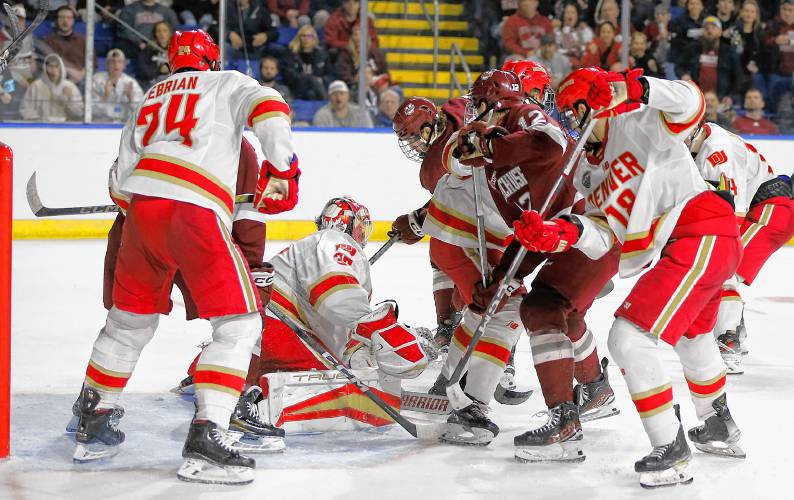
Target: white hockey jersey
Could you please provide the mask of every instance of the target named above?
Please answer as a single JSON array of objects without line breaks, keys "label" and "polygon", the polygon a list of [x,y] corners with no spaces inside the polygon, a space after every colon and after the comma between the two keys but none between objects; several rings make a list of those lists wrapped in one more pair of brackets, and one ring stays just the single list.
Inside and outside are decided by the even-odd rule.
[{"label": "white hockey jersey", "polygon": [[296,242],[270,260],[276,270],[271,301],[281,311],[315,334],[331,352],[339,357],[343,356],[351,331],[361,318],[372,311],[369,302],[371,294],[370,266],[364,251],[352,237],[339,231],[328,229],[319,231]]},{"label": "white hockey jersey", "polygon": [[[451,174],[446,174],[438,182],[432,196],[422,230],[427,235],[458,247],[475,249],[479,249],[477,232],[476,211],[474,196],[473,177],[464,178]],[[487,186],[483,186],[481,190],[485,219],[487,248],[503,251],[510,241],[512,233],[498,211]]]},{"label": "white hockey jersey", "polygon": [[250,126],[260,142],[265,157],[280,171],[289,171],[293,150],[288,106],[279,93],[272,88],[260,86],[254,79],[235,71],[192,71],[176,73],[151,88],[123,129],[117,162],[111,170],[109,183],[111,198],[125,211],[133,193],[184,201],[213,210],[230,229],[234,210],[238,162],[243,126]]},{"label": "white hockey jersey", "polygon": [[630,276],[639,272],[660,253],[669,238],[686,203],[696,195],[710,188],[700,175],[683,141],[704,115],[704,97],[695,84],[682,81],[668,81],[647,77],[650,88],[649,103],[634,111],[613,117],[608,119],[603,158],[600,164],[601,170],[582,167],[580,175],[591,174],[590,183],[580,179],[574,184],[585,191],[588,209],[587,217],[579,217],[585,227],[582,236],[575,246],[595,260],[612,248],[614,236],[623,244],[619,270],[622,277]]},{"label": "white hockey jersey", "polygon": [[754,196],[761,184],[776,177],[771,167],[753,145],[745,141],[740,137],[712,123],[705,123],[704,128],[705,138],[695,159],[696,164],[702,176],[707,180],[717,182],[725,181],[725,188],[730,190],[734,197],[735,209],[738,215],[745,215]]}]

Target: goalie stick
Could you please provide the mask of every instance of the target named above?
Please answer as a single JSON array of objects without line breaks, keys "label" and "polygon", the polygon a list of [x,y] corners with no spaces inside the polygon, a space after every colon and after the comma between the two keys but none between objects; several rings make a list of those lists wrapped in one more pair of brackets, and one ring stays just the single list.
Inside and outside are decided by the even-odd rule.
[{"label": "goalie stick", "polygon": [[[44,206],[38,194],[36,179],[36,173],[34,172],[27,183],[26,192],[26,196],[31,210],[36,217],[43,217],[69,215],[96,214],[103,213],[114,213],[120,210],[118,206],[114,204],[108,205],[98,205],[75,207],[52,208]],[[235,203],[252,203],[254,196],[253,194],[242,194],[235,196]]]},{"label": "goalie stick", "polygon": [[310,348],[325,361],[328,366],[339,371],[367,397],[414,437],[421,440],[437,440],[446,427],[446,423],[440,424],[417,425],[409,420],[392,407],[387,404],[382,398],[372,391],[370,387],[363,382],[348,368],[331,353],[327,350],[305,330],[293,320],[280,311],[272,304],[268,304],[267,309],[277,318],[286,324]]},{"label": "goalie stick", "polygon": [[[510,283],[515,276],[520,265],[528,252],[526,248],[521,246],[510,266],[500,286],[488,306],[477,328],[473,334],[465,352],[459,361],[447,385],[449,395],[465,407],[468,399],[463,392],[459,385],[460,380],[468,362],[487,324],[494,315],[499,304],[507,292]],[[569,176],[574,167],[578,162],[581,152],[596,123],[596,119],[591,119],[580,136],[569,159],[564,168],[562,174],[548,195],[540,211],[541,216],[545,218],[546,213],[553,202],[555,200],[565,178]]]},{"label": "goalie stick", "polygon": [[399,233],[389,233],[390,238],[378,250],[369,260],[369,264],[372,265],[381,258],[384,253],[400,239]]},{"label": "goalie stick", "polygon": [[49,10],[49,0],[39,0],[38,5],[37,13],[32,23],[28,26],[20,33],[17,26],[15,24],[17,15],[13,13],[9,4],[3,2],[4,9],[9,18],[9,24],[12,25],[11,29],[13,38],[11,42],[0,55],[0,74],[4,71],[12,61],[21,48],[20,43],[40,25],[45,18]]}]

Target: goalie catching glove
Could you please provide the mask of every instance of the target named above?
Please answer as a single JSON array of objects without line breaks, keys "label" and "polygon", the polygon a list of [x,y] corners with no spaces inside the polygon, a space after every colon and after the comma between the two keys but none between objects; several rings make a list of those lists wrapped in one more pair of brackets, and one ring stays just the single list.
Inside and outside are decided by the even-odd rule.
[{"label": "goalie catching glove", "polygon": [[360,319],[353,333],[353,337],[368,346],[380,369],[385,374],[399,378],[415,378],[424,370],[428,363],[427,357],[418,343],[417,333],[412,329],[397,322],[394,310],[393,304],[387,302]]},{"label": "goalie catching glove", "polygon": [[530,251],[535,252],[556,253],[566,251],[579,240],[581,232],[579,225],[564,219],[553,219],[545,222],[537,211],[523,211],[519,220],[514,223],[514,230],[515,236],[524,247]]},{"label": "goalie catching glove", "polygon": [[260,212],[267,214],[276,214],[288,211],[294,208],[298,200],[298,181],[300,174],[297,156],[293,154],[289,169],[285,171],[279,171],[267,160],[263,161],[254,197],[254,207]]}]

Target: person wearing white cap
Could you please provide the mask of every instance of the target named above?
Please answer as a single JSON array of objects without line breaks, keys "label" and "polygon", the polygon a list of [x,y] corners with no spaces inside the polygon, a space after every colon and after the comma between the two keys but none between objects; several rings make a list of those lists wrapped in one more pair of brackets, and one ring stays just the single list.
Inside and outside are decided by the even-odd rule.
[{"label": "person wearing white cap", "polygon": [[373,124],[372,119],[368,111],[364,107],[349,102],[350,98],[349,88],[345,82],[340,80],[335,80],[328,86],[329,103],[322,107],[314,114],[313,125],[317,127],[356,128],[372,128]]},{"label": "person wearing white cap", "polygon": [[94,117],[99,120],[110,121],[125,121],[135,108],[138,103],[143,100],[143,91],[135,79],[124,72],[127,62],[125,55],[120,49],[114,48],[109,51],[106,58],[107,71],[95,72],[93,79],[93,107]]}]

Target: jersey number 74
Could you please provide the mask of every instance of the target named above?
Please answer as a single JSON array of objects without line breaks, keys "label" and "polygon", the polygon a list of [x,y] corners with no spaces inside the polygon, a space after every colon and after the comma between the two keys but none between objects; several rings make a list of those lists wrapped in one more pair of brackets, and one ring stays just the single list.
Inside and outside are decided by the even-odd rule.
[{"label": "jersey number 74", "polygon": [[[138,116],[136,125],[147,127],[144,133],[142,141],[142,146],[148,146],[156,135],[162,134],[167,135],[176,129],[182,139],[182,143],[188,147],[192,147],[191,132],[198,122],[198,118],[194,116],[195,109],[201,94],[191,93],[171,94],[166,106],[164,102],[158,102],[142,107]],[[161,120],[160,113],[163,107],[166,107],[165,120],[165,128],[163,132],[160,127]],[[183,100],[185,101],[183,114],[181,119],[176,118],[182,106]]]}]

